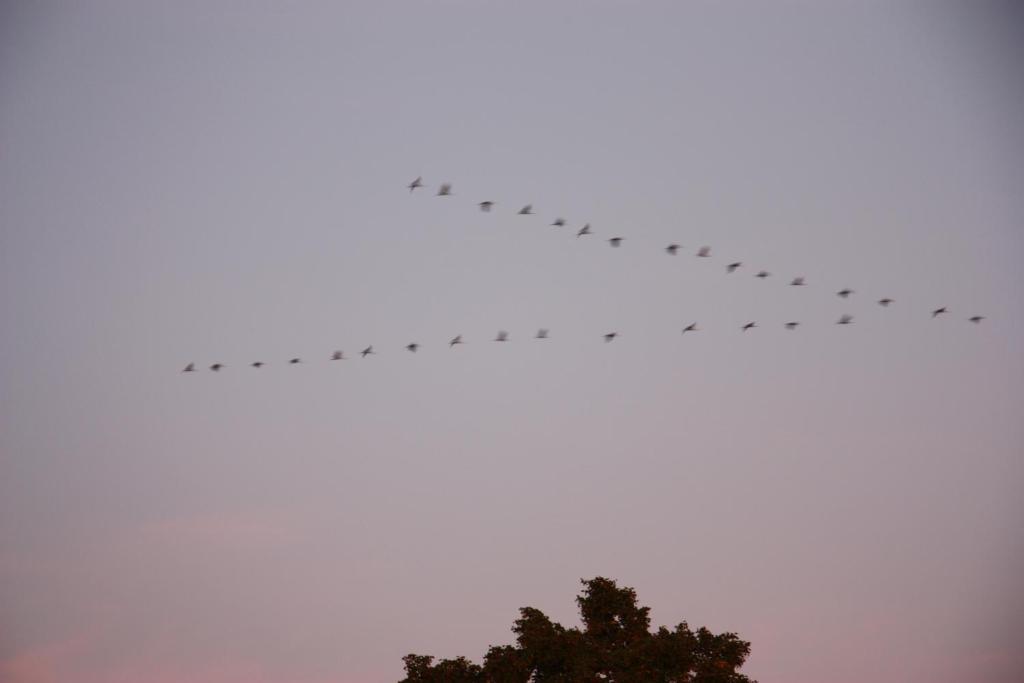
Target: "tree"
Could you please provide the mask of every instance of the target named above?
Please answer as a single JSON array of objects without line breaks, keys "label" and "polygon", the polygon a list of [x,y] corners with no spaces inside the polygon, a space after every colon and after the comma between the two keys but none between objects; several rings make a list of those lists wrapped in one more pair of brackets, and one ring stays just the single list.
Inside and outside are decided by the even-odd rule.
[{"label": "tree", "polygon": [[404,658],[406,677],[399,683],[755,683],[738,671],[749,655],[751,645],[732,633],[715,634],[702,627],[693,632],[685,621],[670,629],[663,627],[650,632],[649,608],[638,605],[635,591],[602,577],[582,581],[584,587],[577,599],[583,628],[566,628],[552,621],[538,609],[524,606],[512,628],[517,644],[490,647],[481,667],[462,657],[434,662],[434,657],[411,654]]}]

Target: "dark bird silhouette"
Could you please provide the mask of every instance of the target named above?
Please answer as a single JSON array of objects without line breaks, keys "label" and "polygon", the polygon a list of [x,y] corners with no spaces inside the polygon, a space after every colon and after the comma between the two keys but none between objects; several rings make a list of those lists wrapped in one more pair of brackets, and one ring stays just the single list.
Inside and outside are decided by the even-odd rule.
[{"label": "dark bird silhouette", "polygon": [[796,277],[791,281],[790,286],[805,286],[805,277]]},{"label": "dark bird silhouette", "polygon": [[494,201],[483,201],[479,203],[479,208],[484,212],[490,212],[494,204]]},{"label": "dark bird silhouette", "polygon": [[878,304],[884,307],[888,307],[894,300],[890,298],[883,298],[877,301]]},{"label": "dark bird silhouette", "polygon": [[686,334],[688,332],[694,332],[699,331],[696,322],[690,324],[682,330],[682,334]]},{"label": "dark bird silhouette", "polygon": [[549,333],[548,329],[540,328],[535,337],[537,339],[547,339]]},{"label": "dark bird silhouette", "polygon": [[766,278],[770,276],[770,273],[766,271],[762,270],[761,270],[754,276],[762,279]]},{"label": "dark bird silhouette", "polygon": [[344,360],[344,356],[342,351],[336,349],[333,353],[330,359],[333,361]]},{"label": "dark bird silhouette", "polygon": [[710,257],[711,253],[711,248],[708,246],[701,246],[696,255],[696,256],[704,258]]},{"label": "dark bird silhouette", "polygon": [[422,177],[418,177],[407,186],[411,194],[414,190],[423,186]]},{"label": "dark bird silhouette", "polygon": [[210,366],[210,370],[214,371],[215,372],[219,372],[224,366],[224,365],[220,363],[216,363]]},{"label": "dark bird silhouette", "polygon": [[494,340],[496,342],[504,342],[508,341],[508,333],[502,330],[498,332]]},{"label": "dark bird silhouette", "polygon": [[461,335],[457,335],[457,336],[450,340],[449,344],[450,348],[454,346],[454,345],[463,344],[462,337]]},{"label": "dark bird silhouette", "polygon": [[680,245],[674,243],[667,246],[664,250],[669,254],[675,256],[680,247]]},{"label": "dark bird silhouette", "polygon": [[785,323],[785,328],[788,330],[795,330],[800,323],[796,321],[793,321]]},{"label": "dark bird silhouette", "polygon": [[420,344],[416,343],[409,343],[411,344],[407,344],[405,348],[409,351],[415,353],[418,349]]},{"label": "dark bird silhouette", "polygon": [[301,359],[299,358],[293,358],[289,360],[289,364],[295,365],[301,363]]},{"label": "dark bird silhouette", "polygon": [[258,369],[262,368],[265,364],[265,363],[261,361],[258,361],[251,363],[251,367]]},{"label": "dark bird silhouette", "polygon": [[369,355],[376,355],[373,349],[372,345],[370,345],[360,352],[362,357],[364,358],[368,356]]},{"label": "dark bird silhouette", "polygon": [[532,215],[532,205],[528,204],[523,207],[523,208],[519,210],[518,215]]},{"label": "dark bird silhouette", "polygon": [[853,318],[851,315],[842,315],[840,319],[837,322],[837,324],[842,325],[847,325],[852,324]]},{"label": "dark bird silhouette", "polygon": [[190,363],[186,365],[182,372],[195,372],[195,367],[194,363]]},{"label": "dark bird silhouette", "polygon": [[551,225],[551,226],[558,227],[562,227],[566,225],[566,223],[565,219],[561,218],[556,218],[552,224]]},{"label": "dark bird silhouette", "polygon": [[576,237],[578,238],[582,236],[592,234],[590,229],[590,225],[591,224],[587,223],[578,231]]},{"label": "dark bird silhouette", "polygon": [[726,268],[728,273],[732,273],[736,271],[739,267],[743,266],[741,262],[735,262],[727,265]]},{"label": "dark bird silhouette", "polygon": [[976,315],[968,319],[971,322],[977,324],[984,320],[985,318],[984,316]]},{"label": "dark bird silhouette", "polygon": [[607,344],[608,343],[612,341],[616,338],[618,333],[616,332],[611,332],[604,335],[604,340]]},{"label": "dark bird silhouette", "polygon": [[742,331],[747,331],[747,330],[755,328],[757,326],[755,322],[751,321],[753,322],[749,322],[742,327]]},{"label": "dark bird silhouette", "polygon": [[837,292],[837,295],[842,298],[848,298],[855,291],[847,288]]},{"label": "dark bird silhouette", "polygon": [[931,313],[932,318],[935,318],[942,314],[944,314],[948,312],[946,307],[942,307],[932,311],[932,315]]},{"label": "dark bird silhouette", "polygon": [[452,186],[450,183],[445,183],[440,186],[436,196],[451,196],[452,194],[451,190]]},{"label": "dark bird silhouette", "polygon": [[620,237],[613,237],[608,240],[609,244],[613,247],[619,247],[624,238]]}]

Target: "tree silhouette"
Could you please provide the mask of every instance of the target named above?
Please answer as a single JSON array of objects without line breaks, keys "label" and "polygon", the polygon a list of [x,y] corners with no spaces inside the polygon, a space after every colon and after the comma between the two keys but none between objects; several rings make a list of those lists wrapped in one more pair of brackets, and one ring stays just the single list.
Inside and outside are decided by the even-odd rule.
[{"label": "tree silhouette", "polygon": [[541,611],[531,607],[522,608],[512,628],[516,636],[516,645],[490,646],[481,667],[462,657],[434,662],[434,657],[412,654],[404,658],[406,677],[399,683],[753,683],[748,677],[737,672],[749,655],[751,645],[732,633],[714,634],[702,627],[693,632],[684,621],[671,630],[665,627],[650,632],[649,608],[638,606],[635,590],[627,587],[619,588],[614,580],[599,577],[582,581],[584,589],[577,599],[583,628],[566,628],[552,621]]}]

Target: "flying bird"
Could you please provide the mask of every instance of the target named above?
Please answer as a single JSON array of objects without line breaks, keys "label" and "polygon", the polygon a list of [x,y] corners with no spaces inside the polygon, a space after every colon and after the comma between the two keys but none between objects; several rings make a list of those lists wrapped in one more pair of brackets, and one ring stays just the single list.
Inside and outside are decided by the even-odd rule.
[{"label": "flying bird", "polygon": [[195,367],[194,363],[190,362],[190,363],[186,365],[182,372],[195,372]]},{"label": "flying bird", "polygon": [[450,340],[449,345],[451,347],[458,344],[463,344],[462,337],[461,335],[457,335],[457,336]]},{"label": "flying bird", "polygon": [[375,355],[372,345],[370,345],[360,352],[362,357],[364,358],[368,356],[369,355]]},{"label": "flying bird", "polygon": [[785,328],[788,330],[795,330],[800,323],[796,321],[793,321],[785,323]]},{"label": "flying bird", "polygon": [[845,289],[838,291],[837,295],[842,298],[848,298],[855,291],[846,287]]},{"label": "flying bird", "polygon": [[968,319],[971,322],[977,324],[986,318],[984,316],[976,315]]},{"label": "flying bird", "polygon": [[612,341],[616,338],[618,333],[616,332],[611,332],[604,335],[604,339],[605,343],[608,343]]},{"label": "flying bird", "polygon": [[666,252],[671,255],[676,255],[680,245],[674,243],[669,245],[665,249]]},{"label": "flying bird", "polygon": [[590,225],[591,224],[587,223],[579,230],[576,236],[577,238],[586,235],[592,234],[590,230]]},{"label": "flying bird", "polygon": [[422,181],[422,177],[418,177],[408,185],[408,189],[409,189],[411,194],[415,189],[422,187],[423,185]]},{"label": "flying bird", "polygon": [[481,201],[479,205],[480,210],[484,212],[490,212],[494,204],[494,201]]},{"label": "flying bird", "polygon": [[770,276],[770,273],[764,270],[761,270],[754,276],[762,279],[766,278]]},{"label": "flying bird", "polygon": [[694,332],[699,331],[696,322],[690,324],[682,330],[682,334],[689,332]]},{"label": "flying bird", "polygon": [[253,368],[259,369],[265,365],[265,363],[261,361],[257,361],[250,364]]},{"label": "flying bird", "polygon": [[566,225],[566,222],[564,218],[556,218],[552,224],[551,225],[551,226],[558,227],[562,227]]},{"label": "flying bird", "polygon": [[494,341],[499,342],[506,342],[508,339],[508,333],[502,330],[498,332]]},{"label": "flying bird", "polygon": [[451,190],[452,186],[450,183],[445,183],[440,186],[436,196],[451,196],[452,194]]},{"label": "flying bird", "polygon": [[532,215],[532,205],[528,204],[523,207],[523,208],[519,210],[518,215]]},{"label": "flying bird", "polygon": [[842,325],[848,325],[852,323],[853,319],[852,315],[842,315],[840,319],[837,322],[837,324]]},{"label": "flying bird", "polygon": [[796,277],[791,281],[790,286],[805,286],[805,277]]},{"label": "flying bird", "polygon": [[224,366],[224,365],[220,363],[216,363],[210,366],[210,370],[217,372],[221,370]]},{"label": "flying bird", "polygon": [[752,321],[753,322],[749,322],[742,327],[742,331],[746,331],[749,329],[755,328],[756,327],[756,323]]},{"label": "flying bird", "polygon": [[878,304],[884,307],[888,307],[894,300],[890,298],[885,298],[878,300]]},{"label": "flying bird", "polygon": [[535,337],[537,339],[548,339],[548,329],[540,328]]},{"label": "flying bird", "polygon": [[418,349],[420,344],[416,343],[409,343],[411,344],[407,344],[405,348],[409,351],[415,353]]},{"label": "flying bird", "polygon": [[293,358],[289,360],[289,364],[295,365],[301,363],[301,359],[299,358]]},{"label": "flying bird", "polygon": [[702,246],[698,251],[696,255],[703,258],[710,257],[711,253],[711,248],[708,246]]},{"label": "flying bird", "polygon": [[932,318],[936,318],[938,316],[942,314],[947,313],[947,309],[946,307],[942,307],[932,311]]},{"label": "flying bird", "polygon": [[728,273],[732,273],[736,271],[742,264],[742,262],[735,262],[727,265],[726,268]]},{"label": "flying bird", "polygon": [[624,238],[620,237],[612,237],[608,241],[612,247],[619,247],[621,243]]},{"label": "flying bird", "polygon": [[330,359],[333,361],[344,360],[344,356],[342,351],[336,349],[333,353]]}]

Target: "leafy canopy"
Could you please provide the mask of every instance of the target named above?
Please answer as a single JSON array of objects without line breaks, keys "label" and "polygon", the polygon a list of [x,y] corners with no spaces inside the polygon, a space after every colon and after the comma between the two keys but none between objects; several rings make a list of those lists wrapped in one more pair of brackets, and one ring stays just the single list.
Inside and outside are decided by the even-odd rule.
[{"label": "leafy canopy", "polygon": [[732,633],[714,634],[702,627],[694,631],[683,621],[670,631],[666,626],[650,632],[649,607],[639,607],[634,589],[618,586],[614,580],[599,577],[582,581],[584,587],[577,599],[583,628],[566,628],[552,621],[539,609],[523,607],[512,628],[516,636],[516,645],[490,646],[481,666],[461,657],[434,662],[434,657],[412,654],[404,657],[406,676],[400,683],[754,683],[737,671],[749,655],[751,645]]}]

